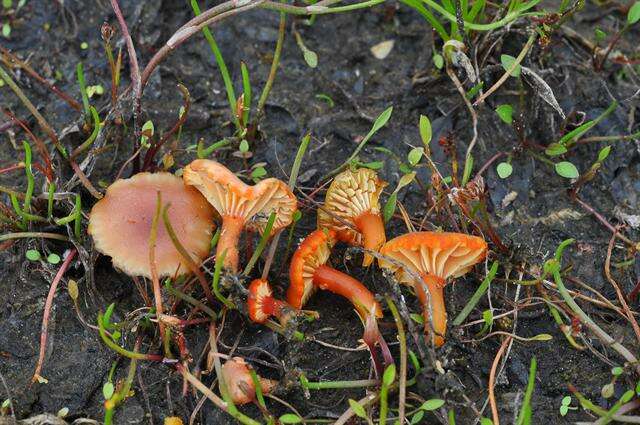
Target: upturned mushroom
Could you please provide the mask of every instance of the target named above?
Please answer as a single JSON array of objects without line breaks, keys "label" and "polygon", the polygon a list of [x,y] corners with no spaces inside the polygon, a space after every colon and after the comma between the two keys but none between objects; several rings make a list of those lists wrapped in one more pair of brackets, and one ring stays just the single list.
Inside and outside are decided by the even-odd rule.
[{"label": "upturned mushroom", "polygon": [[[242,405],[254,401],[256,396],[256,388],[253,382],[249,368],[243,358],[239,357],[233,357],[226,361],[221,370],[222,376],[232,401],[237,405]],[[262,393],[267,394],[271,392],[278,382],[268,379],[258,377]]]},{"label": "upturned mushroom", "polygon": [[290,285],[287,292],[287,302],[294,308],[301,309],[312,294],[316,288],[327,290],[347,298],[354,306],[363,320],[366,321],[369,316],[382,317],[382,309],[370,291],[359,281],[350,276],[327,265],[333,247],[336,242],[336,231],[323,229],[314,231],[301,242],[291,261],[290,268]]},{"label": "upturned mushroom", "polygon": [[272,234],[289,225],[297,208],[297,200],[286,184],[278,179],[270,178],[261,181],[253,186],[248,185],[243,182],[232,172],[221,164],[211,160],[198,159],[194,161],[184,168],[183,177],[186,184],[191,185],[198,189],[221,216],[222,222],[221,234],[217,246],[217,253],[218,259],[225,251],[224,264],[225,268],[235,273],[238,271],[239,257],[238,242],[243,229],[247,228],[262,233],[271,213],[275,212],[276,216],[272,230]]},{"label": "upturned mushroom", "polygon": [[[482,238],[458,233],[414,232],[402,235],[386,243],[380,251],[383,257],[379,259],[379,266],[393,272],[399,281],[414,288],[417,296],[423,307],[423,313],[425,321],[425,332],[429,333],[432,325],[435,333],[433,339],[436,346],[441,346],[444,342],[447,324],[447,316],[443,291],[448,279],[459,277],[465,274],[476,264],[485,258],[487,251],[487,244]],[[408,271],[412,272],[421,278],[423,282],[418,282]],[[429,298],[424,288],[425,284],[428,290]],[[432,322],[428,324],[431,316]]]},{"label": "upturned mushroom", "polygon": [[256,323],[264,323],[272,316],[281,320],[285,319],[286,311],[291,308],[283,301],[273,298],[273,293],[271,287],[266,279],[256,279],[251,282],[248,289],[249,293],[247,303],[249,318]]},{"label": "upturned mushroom", "polygon": [[[383,189],[387,184],[378,177],[375,171],[365,168],[361,168],[355,171],[347,170],[336,176],[327,190],[324,207],[318,210],[318,227],[336,230],[337,239],[354,246],[361,246],[368,250],[378,251],[386,241],[384,224],[380,210],[379,197]],[[368,266],[374,260],[370,253],[364,252],[363,266]]]},{"label": "upturned mushroom", "polygon": [[[114,266],[131,276],[143,276],[151,279],[151,271],[149,251],[149,242],[153,219],[156,213],[158,192],[163,202],[172,204],[167,214],[181,243],[197,264],[207,256],[213,228],[214,210],[198,191],[185,185],[181,179],[169,173],[161,173],[139,173],[130,178],[117,180],[109,186],[104,197],[93,206],[90,215],[88,233],[92,236],[97,250],[102,253],[111,257]],[[189,272],[188,263],[175,247],[164,226],[158,224],[154,253],[158,276],[179,275]]]}]

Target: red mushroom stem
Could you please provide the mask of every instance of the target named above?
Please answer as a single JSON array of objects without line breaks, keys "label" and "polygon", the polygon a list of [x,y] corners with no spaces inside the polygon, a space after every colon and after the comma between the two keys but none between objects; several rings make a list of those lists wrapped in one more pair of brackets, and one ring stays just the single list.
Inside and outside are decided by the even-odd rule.
[{"label": "red mushroom stem", "polygon": [[220,258],[222,253],[226,252],[224,259],[224,267],[229,270],[235,273],[238,271],[239,257],[238,243],[245,224],[245,222],[243,218],[231,216],[223,216],[222,221],[222,228],[216,251],[216,258]]},{"label": "red mushroom stem", "polygon": [[431,315],[433,330],[435,331],[434,342],[437,347],[444,345],[444,336],[446,332],[447,324],[447,314],[444,299],[444,287],[445,283],[443,279],[433,275],[422,275],[422,280],[427,287],[429,292],[429,297],[427,295],[422,284],[418,283],[415,286],[415,292],[423,308],[423,315],[425,323],[424,328],[427,335],[431,333],[429,302],[429,298],[431,302]]},{"label": "red mushroom stem", "polygon": [[[358,229],[362,233],[363,239],[363,247],[368,250],[374,251],[378,251],[386,241],[384,223],[380,214],[374,214],[369,211],[364,213],[357,217],[354,221]],[[364,256],[363,266],[369,266],[373,260],[373,256],[365,251]]]},{"label": "red mushroom stem", "polygon": [[366,320],[367,316],[372,312],[378,317],[382,317],[382,312],[380,307],[373,295],[361,282],[346,274],[326,265],[321,265],[315,271],[313,277],[313,283],[322,289],[335,293],[349,299],[356,308],[363,319]]}]

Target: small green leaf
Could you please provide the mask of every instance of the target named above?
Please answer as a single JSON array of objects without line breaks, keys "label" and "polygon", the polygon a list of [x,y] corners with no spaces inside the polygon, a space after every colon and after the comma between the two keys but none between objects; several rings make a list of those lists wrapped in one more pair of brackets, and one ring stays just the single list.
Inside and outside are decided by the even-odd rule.
[{"label": "small green leaf", "polygon": [[294,414],[290,413],[288,413],[281,416],[280,415],[279,421],[283,424],[297,424],[302,422],[302,419],[298,416]]},{"label": "small green leaf", "polygon": [[410,172],[412,173],[404,174],[400,179],[397,188],[396,187],[395,192],[397,192],[403,188],[408,185],[415,179],[416,173],[417,172]]},{"label": "small green leaf", "polygon": [[393,107],[391,106],[385,110],[379,115],[374,123],[370,132],[370,133],[374,133],[376,132],[385,125],[386,125],[391,116],[393,111]]},{"label": "small green leaf", "polygon": [[371,161],[373,162],[363,163],[359,164],[363,167],[368,168],[373,170],[377,170],[381,169],[384,165],[384,162],[382,161]]},{"label": "small green leaf", "polygon": [[410,316],[413,321],[421,325],[424,325],[424,318],[422,315],[415,313],[411,313]]},{"label": "small green leaf", "polygon": [[392,385],[395,379],[396,371],[396,369],[395,364],[390,364],[385,370],[384,372],[382,382],[383,380],[383,385],[387,386],[387,387]]},{"label": "small green leaf", "polygon": [[421,410],[417,412],[411,417],[410,424],[413,425],[419,424],[423,418],[424,414],[424,411]]},{"label": "small green leaf", "polygon": [[352,399],[349,399],[348,401],[351,408],[358,417],[365,419],[367,418],[367,415],[363,406],[356,401]]},{"label": "small green leaf", "polygon": [[482,417],[480,421],[480,425],[493,425],[493,423],[491,419],[484,417]]},{"label": "small green leaf", "polygon": [[640,1],[636,1],[630,8],[628,12],[627,19],[627,21],[629,25],[633,25],[639,21],[640,21]]},{"label": "small green leaf", "polygon": [[10,9],[12,7],[13,1],[11,0],[2,0],[2,4],[4,9]]},{"label": "small green leaf", "polygon": [[9,23],[7,22],[5,22],[2,27],[2,34],[5,38],[9,38],[11,34],[11,27]]},{"label": "small green leaf", "polygon": [[152,121],[148,119],[143,125],[141,130],[142,132],[141,141],[141,145],[145,146],[149,146],[148,142],[150,137],[154,135],[154,125]]},{"label": "small green leaf", "polygon": [[496,168],[496,171],[499,177],[503,179],[507,178],[512,174],[513,170],[513,168],[511,164],[507,162],[500,162]]},{"label": "small green leaf", "polygon": [[249,144],[247,140],[245,139],[243,139],[240,143],[239,147],[239,151],[243,153],[245,153],[249,151]]},{"label": "small green leaf", "polygon": [[462,185],[466,185],[470,178],[473,169],[474,159],[473,157],[470,153],[466,158],[464,168],[462,180]]},{"label": "small green leaf", "polygon": [[553,336],[549,334],[543,333],[539,334],[527,339],[530,341],[548,341],[553,339]]},{"label": "small green leaf", "polygon": [[568,406],[572,403],[572,399],[571,396],[567,396],[563,397],[561,404],[564,405]]},{"label": "small green leaf", "polygon": [[562,416],[564,417],[568,413],[569,407],[568,405],[561,405],[559,410],[561,415]]},{"label": "small green leaf", "polygon": [[257,167],[252,171],[251,176],[252,178],[257,179],[261,178],[267,175],[267,172],[264,167]]},{"label": "small green leaf", "polygon": [[611,372],[613,376],[621,376],[624,371],[624,369],[623,368],[618,366],[611,369]]},{"label": "small green leaf", "polygon": [[444,65],[444,58],[439,54],[435,54],[433,57],[433,62],[436,68],[438,69],[442,69]]},{"label": "small green leaf", "polygon": [[[506,54],[502,54],[504,55],[501,55],[501,63],[506,72],[507,71],[513,66],[513,65],[516,61],[516,58],[512,56]],[[518,77],[520,75],[521,69],[519,63],[511,73],[510,75],[514,77]]]},{"label": "small green leaf", "polygon": [[598,162],[603,162],[609,155],[611,150],[611,146],[607,146],[603,148],[602,148],[599,153],[598,156]]},{"label": "small green leaf", "polygon": [[303,52],[304,58],[309,67],[314,68],[316,68],[318,63],[318,59],[317,54],[313,51],[308,49],[304,49]]},{"label": "small green leaf", "polygon": [[429,145],[432,138],[432,129],[430,121],[428,117],[420,114],[419,125],[419,129],[421,140],[427,149]]},{"label": "small green leaf", "polygon": [[32,249],[28,250],[27,250],[25,254],[26,258],[31,261],[36,261],[40,260],[41,256],[40,252],[36,250]]},{"label": "small green leaf", "polygon": [[502,104],[496,108],[496,112],[502,121],[508,124],[512,124],[513,120],[512,113],[513,115],[513,108],[511,105],[507,104]]},{"label": "small green leaf", "polygon": [[295,222],[299,221],[302,216],[302,214],[300,210],[296,210],[293,215],[292,220],[293,218],[293,222]]},{"label": "small green leaf", "polygon": [[114,386],[112,382],[106,382],[103,386],[102,388],[103,396],[105,400],[109,400],[113,395],[115,391],[115,390]]},{"label": "small green leaf", "polygon": [[8,398],[2,402],[1,408],[6,410],[9,409],[9,408],[11,404],[11,400]]},{"label": "small green leaf", "polygon": [[555,164],[556,173],[562,177],[569,179],[574,179],[579,177],[579,173],[576,167],[572,163],[567,161],[564,161],[559,163]]},{"label": "small green leaf", "polygon": [[567,148],[562,144],[558,143],[552,143],[544,150],[547,155],[552,157],[561,155],[567,152]]},{"label": "small green leaf", "polygon": [[54,253],[52,253],[48,255],[47,260],[50,264],[56,265],[56,264],[60,263],[61,259],[59,255]]},{"label": "small green leaf", "polygon": [[640,381],[638,381],[638,382],[635,389],[636,393],[636,394],[640,396]]},{"label": "small green leaf", "polygon": [[384,221],[387,222],[390,220],[395,212],[397,199],[397,194],[395,191],[388,199],[383,208],[383,213]]},{"label": "small green leaf", "polygon": [[493,323],[493,313],[491,309],[488,309],[483,311],[483,319],[486,325],[491,326]]},{"label": "small green leaf", "polygon": [[612,397],[614,393],[614,387],[613,383],[609,383],[605,385],[604,385],[601,390],[601,394],[603,398],[608,399]]},{"label": "small green leaf", "polygon": [[604,31],[599,28],[597,28],[594,30],[594,34],[597,42],[598,41],[599,42],[604,41],[607,35]]},{"label": "small green leaf", "polygon": [[634,396],[634,391],[632,390],[627,390],[622,396],[620,400],[621,401],[624,403],[628,403]]},{"label": "small green leaf", "polygon": [[441,407],[445,404],[445,401],[441,399],[431,399],[426,401],[418,408],[421,410],[428,411],[432,411],[437,409]]},{"label": "small green leaf", "polygon": [[424,152],[424,148],[412,148],[407,157],[409,163],[413,166],[417,165],[420,161]]},{"label": "small green leaf", "polygon": [[83,51],[84,50],[88,49],[89,46],[87,42],[82,42],[80,45],[80,47]]}]

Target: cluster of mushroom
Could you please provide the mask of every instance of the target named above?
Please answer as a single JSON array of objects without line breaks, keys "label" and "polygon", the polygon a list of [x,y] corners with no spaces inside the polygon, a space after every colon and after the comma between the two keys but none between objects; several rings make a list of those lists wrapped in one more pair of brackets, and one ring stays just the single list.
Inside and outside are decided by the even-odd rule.
[{"label": "cluster of mushroom", "polygon": [[[130,178],[116,181],[108,188],[105,196],[92,208],[88,232],[93,236],[97,250],[112,257],[114,266],[133,276],[156,277],[181,275],[190,272],[208,256],[216,217],[222,224],[215,258],[224,258],[224,268],[231,273],[238,273],[240,259],[238,244],[243,231],[263,233],[271,213],[275,215],[271,236],[289,225],[297,208],[297,200],[287,185],[278,179],[268,178],[252,186],[244,183],[236,175],[221,164],[210,160],[195,160],[184,168],[182,178],[169,173],[139,173]],[[317,212],[318,227],[302,241],[292,258],[289,271],[290,282],[285,301],[275,299],[266,279],[255,279],[249,286],[248,309],[251,320],[260,324],[273,316],[285,323],[293,312],[302,308],[317,288],[330,291],[348,299],[364,321],[382,317],[382,309],[372,292],[361,282],[329,265],[332,249],[338,241],[364,248],[363,266],[370,266],[377,254],[379,267],[393,271],[399,281],[413,288],[423,307],[426,331],[438,346],[443,344],[447,325],[443,289],[448,279],[461,276],[486,256],[487,243],[479,237],[454,233],[419,232],[407,233],[387,242],[378,198],[386,185],[373,170],[363,168],[356,170],[347,170],[335,177],[327,191],[324,204]],[[162,226],[155,225],[156,235],[150,238],[154,220],[158,217],[160,195],[163,203],[169,204],[168,215],[176,235],[172,235]],[[156,292],[156,302],[161,302],[161,296]],[[205,293],[209,298],[210,290],[205,286]]]}]

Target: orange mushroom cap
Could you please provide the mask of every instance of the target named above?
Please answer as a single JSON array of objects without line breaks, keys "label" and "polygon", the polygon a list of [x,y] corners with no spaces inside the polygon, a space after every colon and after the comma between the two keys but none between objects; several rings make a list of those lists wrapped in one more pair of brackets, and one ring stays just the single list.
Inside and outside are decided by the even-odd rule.
[{"label": "orange mushroom cap", "polygon": [[[153,218],[156,214],[157,194],[161,193],[163,203],[172,203],[168,211],[169,218],[182,244],[195,260],[201,261],[207,256],[213,228],[214,211],[204,197],[197,191],[185,185],[181,179],[169,173],[144,173],[135,174],[132,178],[118,180],[109,186],[104,197],[94,205],[90,214],[88,233],[92,236],[97,250],[111,257],[115,267],[132,276],[140,276],[151,277],[149,258],[149,240]],[[174,246],[163,224],[158,222],[155,250],[156,265],[159,276],[187,273],[189,269],[184,259]]]},{"label": "orange mushroom cap", "polygon": [[[487,244],[483,239],[478,237],[459,233],[414,232],[402,235],[386,243],[380,251],[382,255],[396,261],[392,262],[384,258],[379,258],[379,265],[394,272],[399,281],[415,288],[416,294],[419,298],[425,312],[425,321],[429,319],[427,297],[422,284],[416,281],[407,270],[411,270],[422,278],[429,291],[433,316],[433,327],[437,334],[435,338],[436,345],[441,345],[445,342],[442,337],[446,331],[446,310],[444,304],[443,289],[448,279],[464,275],[476,264],[485,258],[487,251]],[[428,323],[424,326],[428,330]]]},{"label": "orange mushroom cap", "polygon": [[286,306],[284,302],[279,300],[274,299],[272,290],[267,280],[265,279],[255,279],[250,283],[248,290],[249,292],[247,304],[250,319],[254,322],[259,323],[264,323],[269,317],[274,316],[280,318],[282,311]]},{"label": "orange mushroom cap", "polygon": [[[233,357],[225,362],[222,368],[222,375],[232,400],[234,404],[241,405],[251,402],[255,399],[255,387],[248,366],[242,357]],[[262,393],[267,394],[271,392],[276,385],[276,381],[258,377],[261,387]]]},{"label": "orange mushroom cap", "polygon": [[262,233],[272,212],[276,213],[275,219],[272,230],[273,234],[290,224],[297,209],[297,200],[287,185],[278,179],[270,178],[261,181],[253,186],[248,185],[243,182],[231,171],[219,163],[211,160],[197,159],[184,168],[183,177],[185,183],[196,187],[222,217],[223,222],[221,238],[218,244],[217,253],[220,254],[226,250],[225,266],[235,272],[238,266],[238,256],[237,243],[244,226]]},{"label": "orange mushroom cap", "polygon": [[[361,246],[367,249],[378,251],[386,241],[384,225],[380,210],[379,197],[387,183],[378,178],[376,171],[366,168],[361,168],[355,171],[346,170],[335,177],[327,191],[325,198],[324,208],[318,210],[318,227],[336,230],[337,239],[355,246]],[[373,257],[365,252],[363,265],[368,266],[373,261]]]},{"label": "orange mushroom cap", "polygon": [[304,306],[316,287],[338,294],[350,300],[361,316],[365,318],[372,312],[378,317],[382,317],[382,310],[372,294],[362,283],[348,275],[326,265],[332,248],[336,241],[336,231],[323,229],[314,231],[302,241],[298,249],[293,255],[290,266],[290,284],[287,294],[287,302],[293,307],[299,309]]}]

